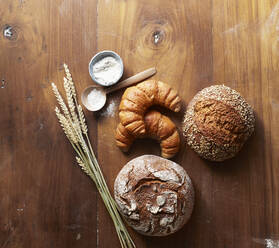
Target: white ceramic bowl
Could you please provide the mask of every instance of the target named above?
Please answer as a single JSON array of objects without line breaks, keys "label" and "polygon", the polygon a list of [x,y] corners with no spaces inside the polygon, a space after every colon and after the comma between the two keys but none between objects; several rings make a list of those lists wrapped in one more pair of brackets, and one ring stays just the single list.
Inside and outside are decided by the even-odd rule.
[{"label": "white ceramic bowl", "polygon": [[[96,54],[91,60],[89,64],[89,73],[93,81],[102,86],[110,86],[115,84],[119,81],[123,74],[124,69],[123,62],[120,56],[116,53],[113,51],[105,50]],[[102,82],[98,81],[98,80],[95,76],[93,72],[93,68],[94,64],[95,64],[99,61],[105,57],[107,57],[110,56],[114,58],[120,63],[121,67],[121,72],[119,78],[113,82],[109,83],[110,84],[105,84]]]}]

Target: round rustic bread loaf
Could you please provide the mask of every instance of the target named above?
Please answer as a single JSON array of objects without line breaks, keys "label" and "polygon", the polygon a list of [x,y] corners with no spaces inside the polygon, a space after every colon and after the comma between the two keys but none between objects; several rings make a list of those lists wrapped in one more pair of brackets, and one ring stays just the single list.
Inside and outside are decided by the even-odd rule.
[{"label": "round rustic bread loaf", "polygon": [[189,104],[183,122],[183,133],[188,145],[203,158],[213,161],[222,161],[234,157],[240,150],[246,141],[254,131],[255,119],[252,108],[238,92],[230,88],[223,85],[215,85],[210,87],[205,88],[196,94]]},{"label": "round rustic bread loaf", "polygon": [[115,199],[120,211],[127,221],[130,226],[142,234],[152,236],[166,236],[178,230],[187,222],[191,215],[194,203],[194,191],[191,180],[183,168],[174,162],[154,155],[145,155],[136,158],[127,163],[118,174],[114,184],[114,193]]}]

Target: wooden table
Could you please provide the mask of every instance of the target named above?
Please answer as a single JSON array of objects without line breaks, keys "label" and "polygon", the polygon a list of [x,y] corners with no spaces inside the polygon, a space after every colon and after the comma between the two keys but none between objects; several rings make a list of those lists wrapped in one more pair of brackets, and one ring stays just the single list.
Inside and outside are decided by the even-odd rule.
[{"label": "wooden table", "polygon": [[[203,160],[182,143],[180,153],[174,160],[183,166],[192,178],[196,193],[196,202],[192,218],[186,226],[176,234],[163,238],[144,237],[129,229],[138,248],[193,247],[272,247],[267,244],[279,239],[279,89],[278,85],[279,73],[279,2],[274,0],[190,0],[186,1],[140,0],[52,0],[46,1],[24,0],[0,0],[0,7],[0,147],[0,248],[86,247],[113,248],[120,247],[114,228],[93,183],[76,165],[72,149],[58,125],[54,112],[55,99],[51,91],[50,82],[56,82],[61,90],[63,79],[63,61],[69,65],[79,92],[92,82],[88,73],[88,62],[97,51],[108,49],[116,51],[123,59],[125,67],[124,78],[155,65],[158,71],[155,77],[173,86],[184,99],[184,109],[179,115],[165,111],[179,127],[187,104],[197,91],[216,82],[225,84],[239,91],[253,107],[257,117],[255,133],[235,159],[219,164],[210,163]],[[125,163],[135,157],[146,153],[160,155],[159,146],[151,140],[136,141],[129,154],[124,154],[115,146],[113,135],[118,121],[117,108],[123,90],[110,96],[106,111],[96,114],[86,113],[92,141],[107,181],[111,189],[116,175]]]}]

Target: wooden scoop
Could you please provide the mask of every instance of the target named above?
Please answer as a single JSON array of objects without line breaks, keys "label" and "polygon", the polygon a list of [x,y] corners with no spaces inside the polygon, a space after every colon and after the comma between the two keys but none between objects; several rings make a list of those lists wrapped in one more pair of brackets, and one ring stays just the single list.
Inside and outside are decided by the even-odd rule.
[{"label": "wooden scoop", "polygon": [[[81,96],[81,100],[84,106],[90,111],[97,111],[101,109],[105,104],[106,102],[107,94],[108,94],[126,87],[130,86],[139,82],[154,75],[156,73],[156,69],[155,68],[151,68],[136,74],[122,81],[115,85],[108,88],[106,88],[99,86],[90,86],[84,89]],[[94,95],[98,95],[98,100],[95,105],[90,104],[88,100],[88,96],[93,89],[94,91]]]}]

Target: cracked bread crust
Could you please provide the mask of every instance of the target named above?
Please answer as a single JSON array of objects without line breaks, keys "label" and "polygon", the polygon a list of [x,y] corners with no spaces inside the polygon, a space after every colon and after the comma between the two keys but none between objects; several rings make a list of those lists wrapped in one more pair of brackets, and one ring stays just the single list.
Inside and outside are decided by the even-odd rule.
[{"label": "cracked bread crust", "polygon": [[196,94],[189,104],[182,123],[183,134],[186,139],[189,146],[203,158],[213,161],[222,161],[234,157],[240,150],[246,141],[254,131],[255,119],[252,108],[238,92],[230,88],[223,85],[216,85],[205,88]]},{"label": "cracked bread crust", "polygon": [[145,155],[136,158],[127,163],[118,174],[114,184],[114,193],[115,199],[120,211],[130,226],[142,234],[150,236],[165,236],[175,232],[181,228],[190,218],[194,204],[194,190],[191,180],[183,168],[174,162],[154,155]]}]

